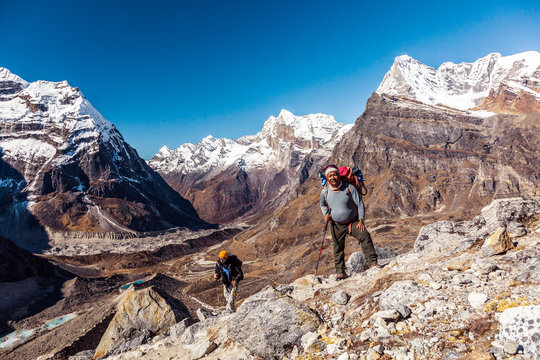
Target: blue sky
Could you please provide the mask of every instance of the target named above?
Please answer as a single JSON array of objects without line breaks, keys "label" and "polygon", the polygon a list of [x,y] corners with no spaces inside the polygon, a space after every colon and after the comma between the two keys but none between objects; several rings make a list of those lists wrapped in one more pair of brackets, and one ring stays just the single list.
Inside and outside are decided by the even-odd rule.
[{"label": "blue sky", "polygon": [[367,99],[374,92],[396,56],[407,54],[430,66],[437,67],[445,61],[471,62],[492,52],[508,55],[529,50],[540,50],[540,3],[536,1],[392,1],[376,2],[348,1],[224,1],[136,1],[34,1],[0,0],[0,64],[28,81],[45,80],[56,81],[67,80],[73,86],[79,87],[96,108],[120,130],[124,137],[147,160],[163,145],[175,148],[186,142],[196,143],[206,135],[235,138],[260,131],[265,120],[285,108],[298,115],[320,112],[334,115],[339,122],[352,123],[363,112]]}]

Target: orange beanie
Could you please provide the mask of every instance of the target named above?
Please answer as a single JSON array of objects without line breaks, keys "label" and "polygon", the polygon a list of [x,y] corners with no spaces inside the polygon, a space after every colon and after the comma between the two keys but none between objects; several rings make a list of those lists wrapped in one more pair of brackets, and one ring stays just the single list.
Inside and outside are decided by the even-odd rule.
[{"label": "orange beanie", "polygon": [[220,258],[226,258],[224,259],[228,258],[228,256],[227,252],[223,250],[223,251],[220,252],[219,255]]}]

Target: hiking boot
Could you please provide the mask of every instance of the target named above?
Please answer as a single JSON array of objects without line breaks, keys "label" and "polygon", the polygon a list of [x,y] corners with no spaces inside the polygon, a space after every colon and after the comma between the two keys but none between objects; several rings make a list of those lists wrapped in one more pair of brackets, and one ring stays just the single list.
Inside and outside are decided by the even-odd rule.
[{"label": "hiking boot", "polygon": [[368,267],[369,269],[374,268],[381,268],[383,267],[379,264],[377,263],[379,262],[375,262],[371,263]]},{"label": "hiking boot", "polygon": [[348,277],[346,274],[342,273],[341,274],[337,274],[336,277],[336,279],[337,281],[345,279]]}]

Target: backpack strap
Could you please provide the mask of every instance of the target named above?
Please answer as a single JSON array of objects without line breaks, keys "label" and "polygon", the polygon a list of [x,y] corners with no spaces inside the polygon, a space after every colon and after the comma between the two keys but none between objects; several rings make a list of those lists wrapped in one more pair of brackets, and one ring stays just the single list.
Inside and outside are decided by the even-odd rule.
[{"label": "backpack strap", "polygon": [[325,204],[329,209],[329,205],[327,201],[328,191],[328,185],[326,185],[325,187],[324,198]]}]

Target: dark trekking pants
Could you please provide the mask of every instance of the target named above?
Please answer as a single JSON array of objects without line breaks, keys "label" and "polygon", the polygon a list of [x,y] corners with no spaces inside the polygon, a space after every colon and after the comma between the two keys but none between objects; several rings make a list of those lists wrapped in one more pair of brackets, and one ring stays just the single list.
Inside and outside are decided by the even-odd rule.
[{"label": "dark trekking pants", "polygon": [[363,231],[358,230],[356,226],[359,221],[354,221],[351,226],[351,233],[349,234],[349,225],[334,223],[331,226],[331,233],[334,244],[334,258],[336,273],[341,273],[345,274],[345,262],[344,258],[345,252],[345,241],[347,234],[352,235],[357,239],[362,248],[362,250],[368,266],[377,261],[377,255],[370,235],[367,230]]}]

